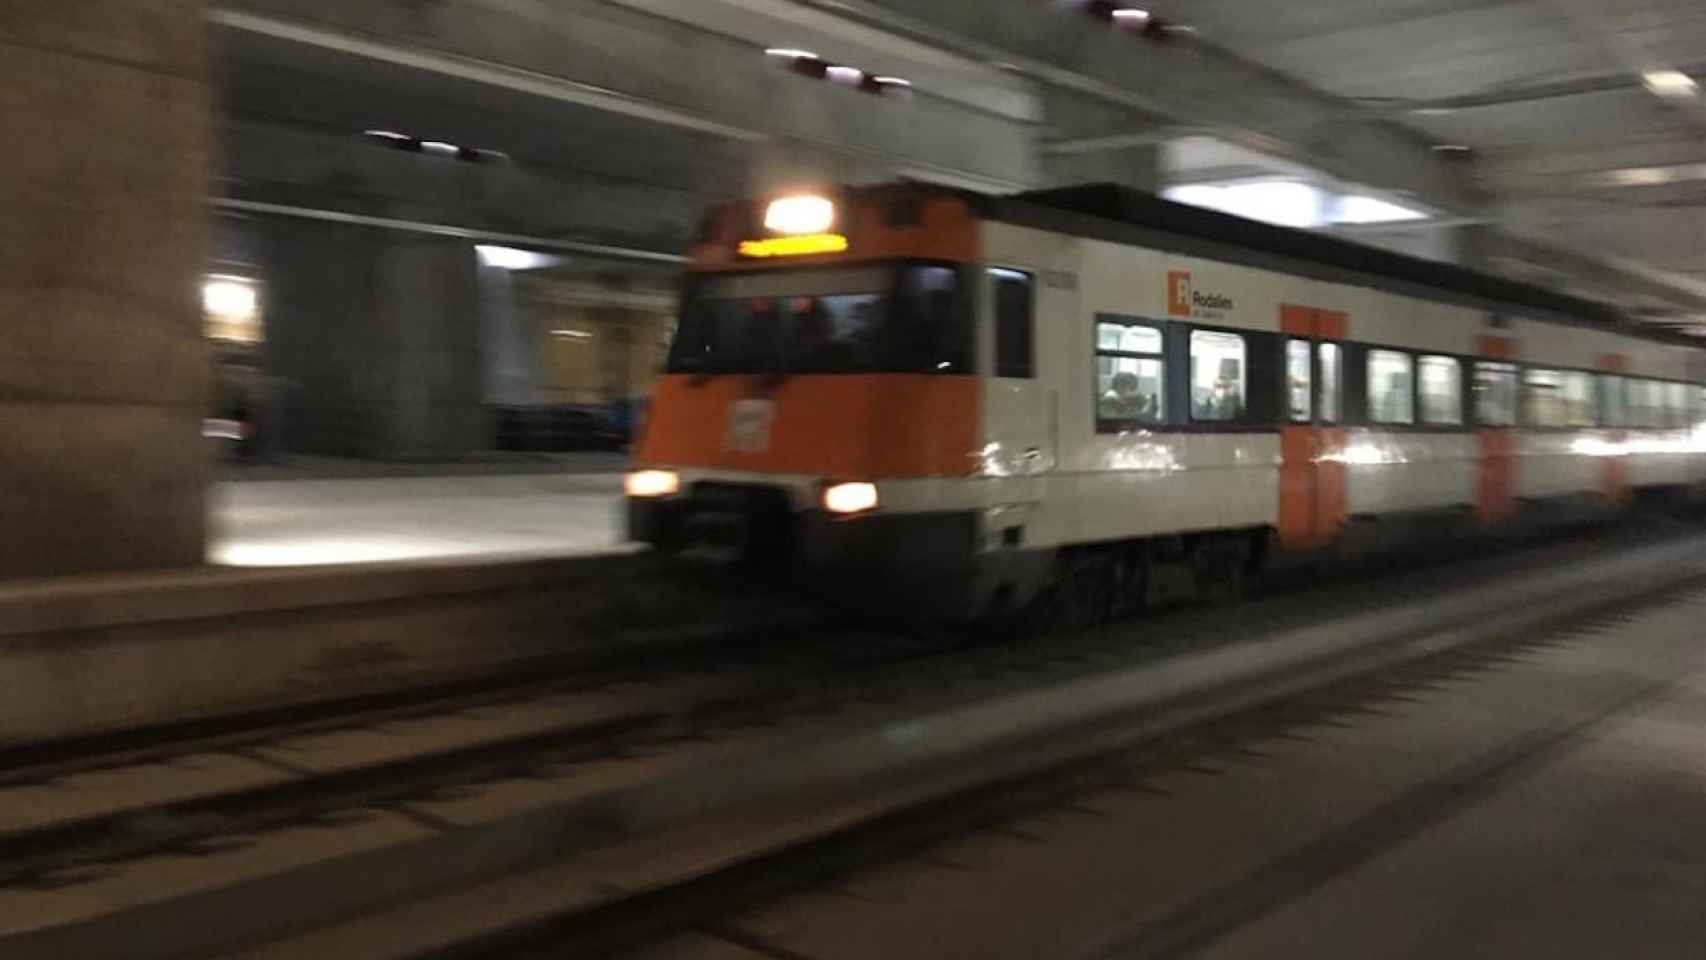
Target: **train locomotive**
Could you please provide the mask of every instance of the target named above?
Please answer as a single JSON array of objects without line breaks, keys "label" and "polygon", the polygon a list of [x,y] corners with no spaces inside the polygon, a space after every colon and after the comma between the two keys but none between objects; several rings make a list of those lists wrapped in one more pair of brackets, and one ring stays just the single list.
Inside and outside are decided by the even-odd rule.
[{"label": "train locomotive", "polygon": [[1695,492],[1706,479],[1702,350],[1683,337],[1639,330],[1607,305],[1479,273],[1177,204],[1120,187],[1095,185],[996,197],[911,182],[761,198],[712,209],[693,250],[676,334],[625,484],[631,538],[668,550],[704,545],[769,562],[817,591],[867,609],[955,620],[1048,605],[1066,617],[1093,619],[1111,610],[1238,584],[1266,561],[1339,550],[1368,530],[1488,530],[1538,517],[1617,509],[1646,488]]}]

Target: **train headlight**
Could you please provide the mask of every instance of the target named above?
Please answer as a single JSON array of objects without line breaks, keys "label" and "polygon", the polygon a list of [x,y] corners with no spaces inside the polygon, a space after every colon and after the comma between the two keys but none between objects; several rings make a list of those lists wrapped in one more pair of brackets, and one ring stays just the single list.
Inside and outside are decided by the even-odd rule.
[{"label": "train headlight", "polygon": [[679,493],[681,485],[679,474],[673,471],[663,470],[641,470],[628,473],[625,479],[625,490],[629,497],[650,499],[673,496]]},{"label": "train headlight", "polygon": [[824,509],[830,513],[847,516],[873,511],[878,508],[880,502],[876,485],[866,482],[849,482],[830,485],[824,488],[821,500]]},{"label": "train headlight", "polygon": [[771,202],[766,210],[765,227],[772,232],[788,236],[827,234],[835,224],[836,208],[832,201],[824,197],[806,195],[786,197]]}]

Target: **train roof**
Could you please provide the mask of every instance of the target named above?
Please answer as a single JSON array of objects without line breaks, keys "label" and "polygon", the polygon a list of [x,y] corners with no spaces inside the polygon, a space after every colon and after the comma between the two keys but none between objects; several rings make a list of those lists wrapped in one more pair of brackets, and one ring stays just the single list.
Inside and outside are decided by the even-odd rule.
[{"label": "train roof", "polygon": [[978,211],[989,219],[1080,236],[1152,246],[1162,241],[1181,252],[1342,282],[1358,282],[1398,288],[1400,292],[1446,294],[1475,301],[1492,308],[1555,321],[1590,325],[1645,339],[1700,347],[1700,341],[1677,334],[1638,329],[1629,316],[1611,305],[1445,263],[1400,254],[1322,234],[1278,226],[1184,204],[1116,184],[1091,184],[1002,196],[970,194]]}]

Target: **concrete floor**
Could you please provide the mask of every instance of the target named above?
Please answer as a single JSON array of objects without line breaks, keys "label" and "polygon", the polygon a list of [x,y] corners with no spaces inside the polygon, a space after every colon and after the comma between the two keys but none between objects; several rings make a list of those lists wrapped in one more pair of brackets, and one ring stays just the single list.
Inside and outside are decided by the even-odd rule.
[{"label": "concrete floor", "polygon": [[1209,744],[1187,760],[1131,758],[1130,783],[939,844],[911,859],[859,871],[833,886],[774,901],[641,954],[647,960],[714,960],[783,956],[801,959],[1134,960],[1141,958],[1430,958],[1434,957],[1691,958],[1706,954],[1706,599],[1705,592],[1615,624],[1583,631],[1475,669],[1423,677],[1333,715],[1250,742]]},{"label": "concrete floor", "polygon": [[605,552],[618,548],[622,540],[620,472],[500,472],[500,466],[482,475],[442,476],[347,476],[306,480],[271,467],[270,479],[226,480],[216,484],[210,494],[210,562],[238,566],[286,566],[375,562],[479,556],[563,555]]}]

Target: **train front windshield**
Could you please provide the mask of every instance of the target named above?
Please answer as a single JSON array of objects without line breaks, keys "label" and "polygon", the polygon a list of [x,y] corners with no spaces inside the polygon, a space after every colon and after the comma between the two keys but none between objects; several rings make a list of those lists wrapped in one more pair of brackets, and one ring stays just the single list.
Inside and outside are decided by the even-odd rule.
[{"label": "train front windshield", "polygon": [[924,263],[888,266],[785,271],[735,275],[702,275],[692,280],[668,363],[667,372],[686,374],[822,374],[893,373],[965,374],[972,372],[972,315],[958,268]]}]

